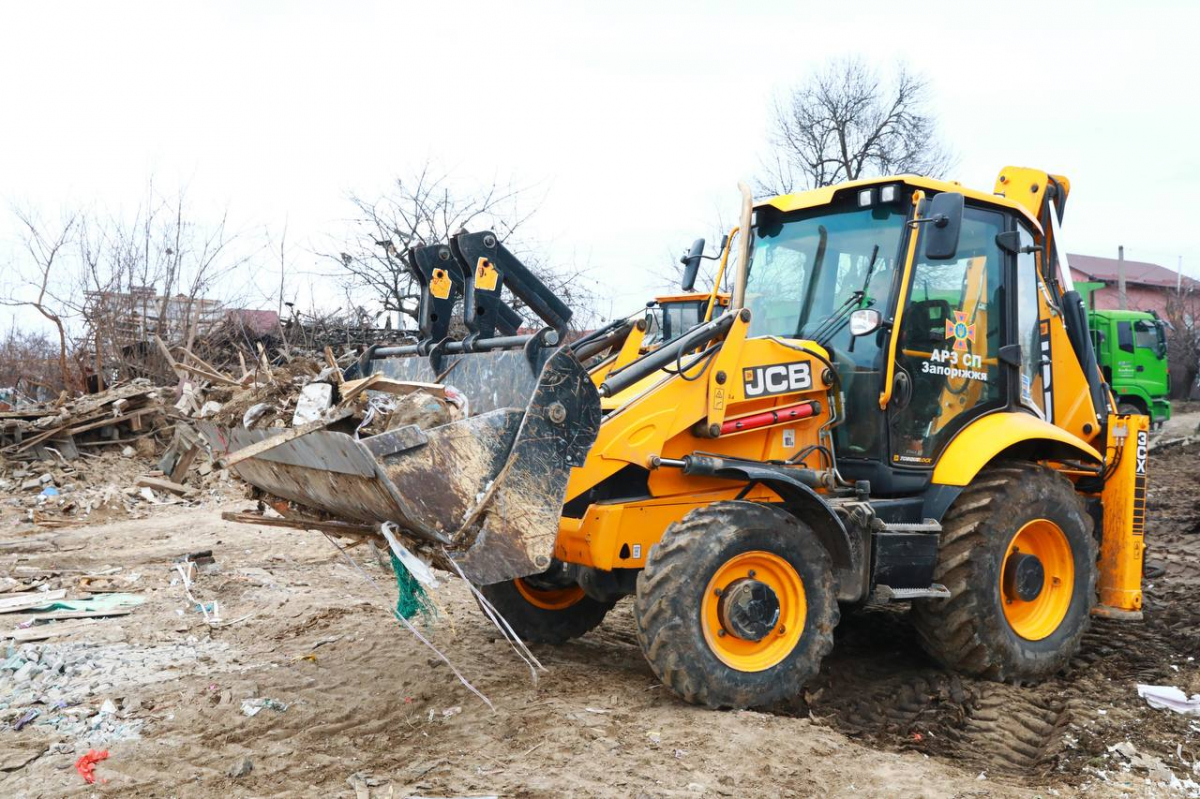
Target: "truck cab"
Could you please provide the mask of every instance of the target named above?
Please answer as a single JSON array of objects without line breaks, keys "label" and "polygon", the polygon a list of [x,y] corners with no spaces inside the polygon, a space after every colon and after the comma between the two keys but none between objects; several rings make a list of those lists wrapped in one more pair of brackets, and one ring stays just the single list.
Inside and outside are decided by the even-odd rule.
[{"label": "truck cab", "polygon": [[1171,410],[1169,399],[1170,382],[1167,359],[1166,324],[1152,312],[1111,310],[1089,311],[1089,327],[1100,367],[1122,412],[1135,412],[1149,416],[1153,425],[1158,426],[1170,418]]}]

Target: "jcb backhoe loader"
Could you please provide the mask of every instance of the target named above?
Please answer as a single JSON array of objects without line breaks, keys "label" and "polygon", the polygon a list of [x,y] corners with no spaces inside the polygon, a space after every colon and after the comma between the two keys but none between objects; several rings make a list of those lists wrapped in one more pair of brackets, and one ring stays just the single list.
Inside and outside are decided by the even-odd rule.
[{"label": "jcb backhoe loader", "polygon": [[[745,190],[730,306],[673,341],[592,376],[583,364],[629,335],[617,325],[563,346],[567,314],[491,234],[461,234],[448,245],[416,251],[412,263],[424,282],[424,340],[414,347],[375,351],[361,366],[420,379],[447,375],[471,397],[471,418],[426,430],[413,426],[361,440],[335,429],[302,436],[237,464],[238,475],[312,520],[335,518],[367,525],[393,521],[416,552],[466,573],[524,638],[560,642],[593,629],[620,597],[632,596],[639,640],[652,670],[682,699],[715,707],[761,706],[795,695],[831,648],[840,605],[907,601],[927,652],[950,669],[998,680],[1038,680],[1060,669],[1078,648],[1091,615],[1138,618],[1146,499],[1147,418],[1117,414],[1099,371],[1058,231],[1070,183],[1043,171],[1009,167],[1000,172],[994,195],[912,175],[877,178],[753,202]],[[505,286],[548,322],[537,334],[519,336],[498,291]],[[458,292],[466,295],[467,339],[448,341],[443,327]],[[213,431],[230,451],[256,442],[272,432]]]}]

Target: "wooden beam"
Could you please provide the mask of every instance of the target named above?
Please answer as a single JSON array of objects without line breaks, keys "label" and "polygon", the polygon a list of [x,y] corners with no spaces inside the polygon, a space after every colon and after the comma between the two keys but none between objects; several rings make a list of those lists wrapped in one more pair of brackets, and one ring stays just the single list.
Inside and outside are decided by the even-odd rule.
[{"label": "wooden beam", "polygon": [[233,452],[224,458],[226,465],[231,467],[247,459],[261,454],[302,436],[324,428],[351,415],[351,409],[343,408],[335,411],[331,416],[309,422],[298,427],[288,429],[279,435],[270,437]]},{"label": "wooden beam", "polygon": [[159,478],[147,476],[137,478],[136,485],[140,487],[147,487],[153,489],[171,493],[182,496],[189,492],[189,487],[165,478]]},{"label": "wooden beam", "polygon": [[348,399],[356,396],[360,393],[367,390],[376,391],[398,395],[403,395],[419,391],[424,391],[440,398],[445,398],[445,387],[439,384],[413,381],[399,381],[388,378],[379,373],[375,373],[367,377],[345,382],[340,389],[344,399]]},{"label": "wooden beam", "polygon": [[177,362],[171,354],[169,348],[156,333],[153,338],[171,368],[176,374],[179,379],[184,379],[184,374],[180,373]]},{"label": "wooden beam", "polygon": [[294,529],[315,530],[341,535],[366,536],[375,536],[379,534],[375,526],[332,520],[319,520],[303,518],[270,518],[254,512],[235,512],[227,511],[220,514],[223,520],[241,523]]}]

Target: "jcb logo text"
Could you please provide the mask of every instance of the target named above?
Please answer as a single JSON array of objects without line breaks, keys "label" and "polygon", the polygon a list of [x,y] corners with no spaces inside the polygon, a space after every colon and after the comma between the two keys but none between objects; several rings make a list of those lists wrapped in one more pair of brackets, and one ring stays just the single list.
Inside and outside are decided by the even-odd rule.
[{"label": "jcb logo text", "polygon": [[811,388],[812,384],[811,370],[808,362],[789,363],[769,365],[744,369],[743,373],[744,381],[744,393],[747,398],[751,398],[800,391]]}]

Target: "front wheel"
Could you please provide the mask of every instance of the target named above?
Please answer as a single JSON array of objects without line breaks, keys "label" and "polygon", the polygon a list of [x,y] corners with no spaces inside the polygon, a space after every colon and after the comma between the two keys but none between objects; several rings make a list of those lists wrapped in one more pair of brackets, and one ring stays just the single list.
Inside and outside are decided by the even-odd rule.
[{"label": "front wheel", "polygon": [[1092,533],[1092,521],[1070,482],[1052,470],[1031,463],[1006,463],[983,470],[962,493],[945,515],[935,581],[949,588],[950,598],[914,601],[913,620],[926,650],[945,666],[964,673],[1001,681],[1034,681],[1048,677],[1063,667],[1078,650],[1096,600],[1097,548]]},{"label": "front wheel", "polygon": [[615,603],[597,601],[587,596],[578,585],[563,587],[539,584],[537,578],[520,578],[513,580],[480,587],[480,591],[499,612],[521,639],[527,642],[557,644],[583,635],[598,626]]},{"label": "front wheel", "polygon": [[809,527],[782,509],[748,502],[720,502],[694,510],[668,528],[652,550],[638,579],[634,613],[639,641],[652,670],[670,690],[686,701],[711,707],[759,707],[795,697],[807,681],[817,674],[822,658],[830,651],[839,614],[830,557]]}]

